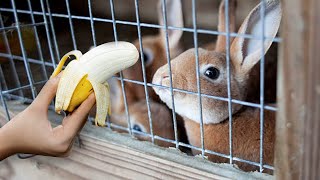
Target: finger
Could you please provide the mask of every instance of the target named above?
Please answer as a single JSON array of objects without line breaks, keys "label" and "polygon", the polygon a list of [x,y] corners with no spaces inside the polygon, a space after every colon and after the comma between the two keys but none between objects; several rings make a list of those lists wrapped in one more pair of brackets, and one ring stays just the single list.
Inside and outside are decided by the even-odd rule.
[{"label": "finger", "polygon": [[59,75],[53,78],[50,78],[46,84],[44,86],[34,101],[34,104],[39,105],[37,106],[41,107],[48,109],[47,108],[50,104],[53,98],[55,97],[57,90],[60,78],[62,74],[60,73]]},{"label": "finger", "polygon": [[65,122],[63,124],[65,133],[67,137],[65,138],[73,138],[83,126],[85,123],[87,119],[88,115],[89,112],[95,103],[95,97],[93,92],[74,112],[69,116],[64,119]]}]

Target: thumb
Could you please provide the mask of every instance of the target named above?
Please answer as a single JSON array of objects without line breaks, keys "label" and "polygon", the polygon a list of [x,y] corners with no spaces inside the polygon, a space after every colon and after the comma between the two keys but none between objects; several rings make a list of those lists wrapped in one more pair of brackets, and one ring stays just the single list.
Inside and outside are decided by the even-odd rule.
[{"label": "thumb", "polygon": [[53,78],[50,78],[44,86],[34,101],[34,103],[32,104],[39,106],[37,107],[45,108],[47,109],[51,102],[54,97],[55,97],[60,78],[62,74],[60,73],[59,75]]}]

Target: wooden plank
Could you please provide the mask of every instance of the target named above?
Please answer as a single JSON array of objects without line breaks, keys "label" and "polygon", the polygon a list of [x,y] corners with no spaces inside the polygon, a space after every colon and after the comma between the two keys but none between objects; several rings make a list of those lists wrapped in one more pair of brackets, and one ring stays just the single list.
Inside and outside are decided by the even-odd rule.
[{"label": "wooden plank", "polygon": [[[153,170],[152,174],[157,174],[163,177],[170,176],[174,175],[175,178],[188,179],[201,179],[210,177],[211,178],[216,178],[218,177],[209,173],[203,172],[195,171],[191,168],[187,168],[182,170],[179,166],[179,164],[169,163],[158,158],[146,154],[128,150],[128,149],[120,147],[104,146],[105,145],[100,146],[91,142],[81,139],[86,142],[86,146],[83,148],[90,147],[88,148],[97,154],[101,153],[105,156],[111,156],[115,159],[123,161],[128,163],[128,168],[133,165],[138,170],[137,166],[141,166],[142,168],[146,168],[150,170]],[[162,174],[158,174],[158,172],[161,173]],[[163,179],[170,178],[168,177]],[[158,177],[160,176],[155,176]]]},{"label": "wooden plank", "polygon": [[320,45],[320,14],[318,11],[320,7],[320,2],[317,0],[283,0],[283,18],[281,34],[283,38],[281,45],[279,65],[278,95],[279,111],[277,117],[277,131],[275,159],[276,173],[277,179],[319,179],[320,175],[320,143],[319,139],[320,131],[320,116],[319,112],[320,108],[320,60],[319,62],[320,53],[319,49]]},{"label": "wooden plank", "polygon": [[[262,174],[255,172],[247,173],[235,168],[228,164],[219,164],[213,163],[199,157],[188,156],[174,149],[159,147],[148,142],[139,141],[126,134],[120,134],[112,131],[106,128],[97,127],[87,123],[80,134],[80,138],[81,146],[75,144],[70,156],[66,158],[55,158],[51,157],[37,156],[32,159],[41,164],[54,168],[58,168],[63,171],[80,177],[86,179],[104,179],[107,177],[113,179],[123,179],[127,178],[132,179],[223,179],[273,179],[273,176]],[[27,106],[8,101],[8,105],[11,113],[16,114],[24,109]],[[52,111],[48,111],[49,119],[51,119],[53,124],[60,124],[62,117]]]},{"label": "wooden plank", "polygon": [[43,179],[58,180],[63,179],[74,180],[78,180],[82,179],[81,177],[75,174],[69,172],[62,169],[57,166],[52,166],[45,163],[41,163],[34,159],[19,160],[17,156],[13,156],[5,160],[0,163],[0,179],[3,180],[8,180],[6,179],[15,180],[28,179],[39,180]]},{"label": "wooden plank", "polygon": [[[112,165],[107,168],[103,170],[99,169],[100,168],[95,165],[98,165],[95,160],[87,156],[82,154],[78,154],[77,152],[72,152],[68,158],[59,158],[40,156],[36,156],[31,159],[35,160],[38,164],[43,165],[50,167],[55,167],[63,170],[64,171],[77,176],[80,178],[87,179],[96,179],[96,180],[109,178],[107,179],[126,179],[126,178],[119,176],[112,172],[115,170]],[[116,172],[120,170],[118,169],[117,168]],[[81,162],[86,162],[84,163]]]}]

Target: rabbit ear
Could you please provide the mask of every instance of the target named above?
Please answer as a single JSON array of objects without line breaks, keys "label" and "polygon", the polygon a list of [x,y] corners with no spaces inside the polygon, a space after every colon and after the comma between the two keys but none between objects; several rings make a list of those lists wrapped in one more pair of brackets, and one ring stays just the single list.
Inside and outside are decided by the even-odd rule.
[{"label": "rabbit ear", "polygon": [[[166,15],[167,21],[167,26],[182,27],[184,27],[182,7],[181,0],[167,0],[165,1],[166,5],[166,7],[167,17]],[[184,31],[178,30],[169,30],[168,28],[168,35],[170,48],[174,48],[177,47],[182,36],[183,32]],[[158,16],[159,24],[163,26],[164,24],[164,17],[162,11],[162,2],[163,1],[159,0],[158,7]],[[163,40],[165,40],[165,30],[161,28],[160,33],[160,34]]]},{"label": "rabbit ear", "polygon": [[[229,32],[235,32],[236,30],[236,11],[237,1],[235,0],[229,0],[228,3],[228,8],[229,26]],[[218,31],[221,32],[226,32],[225,7],[225,1],[227,0],[222,0],[219,7],[219,16]],[[219,35],[217,39],[217,41],[215,51],[221,52],[225,52],[226,48],[226,36],[224,35]],[[232,42],[233,38],[231,36],[230,38],[230,42]]]},{"label": "rabbit ear", "polygon": [[262,19],[260,15],[260,12],[262,4],[261,3],[253,9],[244,21],[239,30],[238,34],[249,34],[254,36],[254,40],[253,38],[247,39],[249,38],[239,37],[235,38],[231,46],[231,58],[234,65],[237,73],[245,74],[249,72],[253,66],[257,63],[270,47],[273,39],[276,35],[280,25],[281,17],[281,5],[279,0],[267,0],[265,4],[265,11],[264,26],[265,30],[264,31],[266,39],[264,41],[264,54],[261,53],[262,45],[262,40],[257,38],[261,37],[262,33]]}]

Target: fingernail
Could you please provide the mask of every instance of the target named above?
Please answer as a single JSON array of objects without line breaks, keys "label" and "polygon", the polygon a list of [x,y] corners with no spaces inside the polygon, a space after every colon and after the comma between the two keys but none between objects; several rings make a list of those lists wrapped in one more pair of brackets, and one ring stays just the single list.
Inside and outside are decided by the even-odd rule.
[{"label": "fingernail", "polygon": [[95,95],[96,94],[92,93],[90,94],[91,98],[95,99]]},{"label": "fingernail", "polygon": [[95,100],[95,94],[93,93],[91,93],[88,97],[87,99],[94,100]]}]

